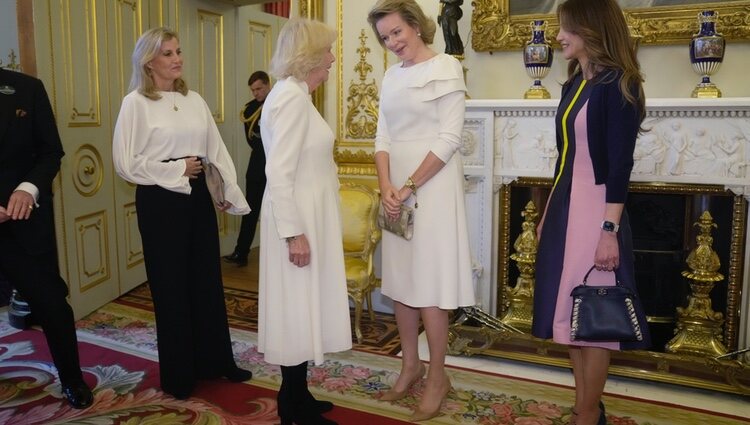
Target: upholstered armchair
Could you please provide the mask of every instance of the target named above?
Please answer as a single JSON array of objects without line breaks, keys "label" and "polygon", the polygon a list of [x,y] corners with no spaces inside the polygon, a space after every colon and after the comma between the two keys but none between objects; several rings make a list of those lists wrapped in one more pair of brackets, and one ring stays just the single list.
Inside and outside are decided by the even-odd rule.
[{"label": "upholstered armchair", "polygon": [[362,333],[360,327],[364,301],[367,303],[371,320],[374,320],[374,315],[371,294],[377,283],[373,267],[373,255],[377,244],[381,237],[381,232],[377,224],[377,215],[379,203],[379,195],[370,187],[360,184],[345,182],[340,186],[341,209],[343,225],[343,240],[348,294],[355,306],[355,332],[358,342],[362,343]]}]

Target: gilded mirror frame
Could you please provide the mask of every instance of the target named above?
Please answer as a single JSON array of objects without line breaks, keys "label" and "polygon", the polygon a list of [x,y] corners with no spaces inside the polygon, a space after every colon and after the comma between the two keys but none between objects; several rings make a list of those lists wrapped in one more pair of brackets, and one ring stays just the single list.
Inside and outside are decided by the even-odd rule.
[{"label": "gilded mirror frame", "polygon": [[[700,11],[707,9],[715,10],[719,13],[718,31],[729,41],[746,40],[750,39],[750,1],[728,1],[715,3],[700,3],[692,5],[666,6],[636,9],[625,9],[625,16],[633,35],[640,39],[640,44],[654,44],[658,45],[687,43],[697,30],[697,16]],[[509,6],[510,0],[472,0],[473,10],[471,23],[472,39],[472,48],[479,52],[488,52],[518,49],[525,45],[530,36],[529,24],[532,20],[541,19],[548,21],[547,37],[552,41],[560,28],[555,14],[536,14],[512,15]]]}]

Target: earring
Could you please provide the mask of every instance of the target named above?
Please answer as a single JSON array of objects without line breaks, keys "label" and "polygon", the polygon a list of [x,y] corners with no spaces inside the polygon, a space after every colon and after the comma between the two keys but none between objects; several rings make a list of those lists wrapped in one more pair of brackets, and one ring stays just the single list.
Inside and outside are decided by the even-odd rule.
[{"label": "earring", "polygon": [[421,37],[421,32],[418,32],[417,35],[419,37]]}]

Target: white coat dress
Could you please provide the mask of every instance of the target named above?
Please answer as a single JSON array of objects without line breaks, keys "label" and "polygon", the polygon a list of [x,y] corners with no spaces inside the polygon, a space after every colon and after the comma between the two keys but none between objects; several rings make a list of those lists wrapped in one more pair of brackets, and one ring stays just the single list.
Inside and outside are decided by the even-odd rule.
[{"label": "white coat dress", "polygon": [[[342,223],[340,215],[337,168],[333,158],[334,135],[326,122],[315,109],[305,82],[290,77],[277,82],[265,100],[260,122],[266,161],[267,184],[261,208],[261,221],[258,348],[267,363],[291,366],[310,360],[321,365],[324,353],[345,351],[352,347],[349,310],[342,242]],[[310,245],[311,259],[306,267],[298,267],[290,262],[286,238],[304,233]]]}]

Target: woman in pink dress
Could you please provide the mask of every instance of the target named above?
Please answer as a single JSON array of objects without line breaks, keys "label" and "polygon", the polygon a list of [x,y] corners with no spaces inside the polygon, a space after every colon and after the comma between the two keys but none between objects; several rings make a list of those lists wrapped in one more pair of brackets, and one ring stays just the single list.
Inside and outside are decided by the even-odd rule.
[{"label": "woman in pink dress", "polygon": [[[576,399],[571,422],[577,425],[607,424],[604,409],[600,401],[606,380],[610,359],[610,350],[641,349],[650,346],[649,330],[644,325],[641,341],[618,341],[592,342],[571,340],[570,323],[572,305],[571,290],[582,282],[592,264],[596,269],[589,278],[589,285],[613,285],[616,277],[624,285],[635,291],[632,242],[628,218],[624,208],[633,161],[634,144],[646,111],[639,66],[624,17],[615,0],[568,0],[558,7],[561,28],[558,37],[564,57],[569,60],[568,80],[564,85],[556,119],[558,157],[552,191],[538,232],[540,239],[538,254],[532,333],[539,338],[552,338],[555,342],[568,345],[576,387]],[[635,307],[640,323],[646,323],[641,303],[636,298]]]}]

